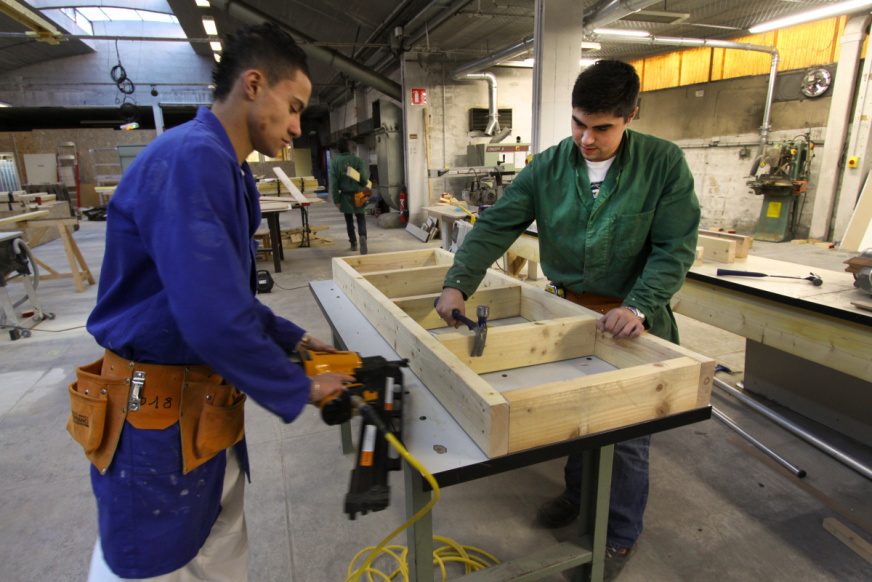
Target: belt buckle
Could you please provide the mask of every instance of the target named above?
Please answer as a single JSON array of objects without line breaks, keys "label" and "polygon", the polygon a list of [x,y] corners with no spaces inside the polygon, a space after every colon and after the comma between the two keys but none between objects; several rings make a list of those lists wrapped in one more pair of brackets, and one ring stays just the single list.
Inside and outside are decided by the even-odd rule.
[{"label": "belt buckle", "polygon": [[144,371],[136,371],[133,376],[128,401],[128,410],[134,412],[140,410],[141,394],[142,388],[143,390],[146,375]]}]

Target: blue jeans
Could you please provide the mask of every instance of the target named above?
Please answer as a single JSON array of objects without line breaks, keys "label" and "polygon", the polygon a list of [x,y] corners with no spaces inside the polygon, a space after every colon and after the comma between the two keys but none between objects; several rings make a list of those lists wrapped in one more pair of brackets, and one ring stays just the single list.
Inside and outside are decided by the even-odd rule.
[{"label": "blue jeans", "polygon": [[[649,459],[650,435],[616,444],[614,450],[613,467],[607,535],[607,545],[620,549],[628,549],[634,546],[643,529],[643,517],[647,502],[649,490]],[[580,496],[583,455],[579,454],[569,455],[565,469],[566,493],[573,499],[578,500]]]},{"label": "blue jeans", "polygon": [[354,217],[356,217],[358,235],[362,237],[367,237],[366,218],[364,214],[359,214],[345,213],[344,215],[346,223],[349,240],[352,245],[357,245],[357,239],[355,235],[354,222]]}]

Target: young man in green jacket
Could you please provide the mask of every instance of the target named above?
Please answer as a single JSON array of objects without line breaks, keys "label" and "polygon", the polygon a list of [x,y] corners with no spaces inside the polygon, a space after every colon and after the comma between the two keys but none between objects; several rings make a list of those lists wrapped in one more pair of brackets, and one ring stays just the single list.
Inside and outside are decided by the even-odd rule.
[{"label": "young man in green jacket", "polygon": [[[331,196],[337,208],[343,212],[346,222],[348,235],[352,251],[358,250],[358,245],[354,227],[354,217],[356,216],[358,233],[360,242],[360,254],[367,255],[367,233],[364,207],[356,206],[355,195],[363,190],[368,181],[368,177],[363,160],[349,152],[349,141],[345,138],[340,138],[338,144],[339,156],[331,163]],[[347,167],[351,167],[361,175],[358,181],[347,175]]]},{"label": "young man in green jacket", "polygon": [[[497,204],[482,215],[456,254],[454,265],[447,274],[436,312],[451,325],[459,325],[450,315],[455,308],[464,314],[464,299],[475,291],[488,268],[535,219],[538,227],[541,265],[546,276],[564,290],[565,297],[604,314],[596,327],[619,338],[637,338],[644,330],[678,344],[678,331],[669,301],[680,288],[695,257],[700,211],[692,176],[681,149],[667,141],[627,129],[636,114],[639,78],[632,66],[618,61],[599,61],[579,74],[572,93],[572,136],[534,157],[508,188]],[[604,580],[615,578],[631,554],[641,531],[647,495],[650,435],[615,445]],[[557,528],[567,525],[578,517],[581,474],[581,455],[570,455],[565,470],[566,491],[541,506],[537,517],[544,526]]]}]

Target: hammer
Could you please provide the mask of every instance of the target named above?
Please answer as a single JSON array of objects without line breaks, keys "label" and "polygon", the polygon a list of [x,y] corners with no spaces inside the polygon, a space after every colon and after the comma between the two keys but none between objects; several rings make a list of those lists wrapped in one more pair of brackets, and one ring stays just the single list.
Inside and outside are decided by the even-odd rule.
[{"label": "hammer", "polygon": [[809,277],[804,277],[783,276],[775,275],[771,275],[763,273],[722,269],[717,269],[717,276],[736,276],[759,277],[771,277],[795,279],[806,280],[810,281],[815,286],[821,286],[823,282],[821,277],[811,272]]},{"label": "hammer", "polygon": [[[480,304],[477,308],[478,323],[475,322],[461,314],[458,309],[454,309],[451,317],[465,324],[470,330],[475,332],[475,338],[473,346],[470,352],[470,357],[478,357],[482,356],[486,341],[487,333],[487,319],[489,316],[489,306]],[[434,309],[438,303],[438,297],[434,302]]]}]

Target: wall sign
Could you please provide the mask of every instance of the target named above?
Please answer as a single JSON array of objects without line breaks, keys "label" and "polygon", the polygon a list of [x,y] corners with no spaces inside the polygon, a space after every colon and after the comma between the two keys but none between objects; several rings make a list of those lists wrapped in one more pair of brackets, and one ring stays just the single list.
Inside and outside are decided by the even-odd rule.
[{"label": "wall sign", "polygon": [[412,105],[426,105],[427,101],[426,89],[422,88],[412,88],[411,93]]}]

